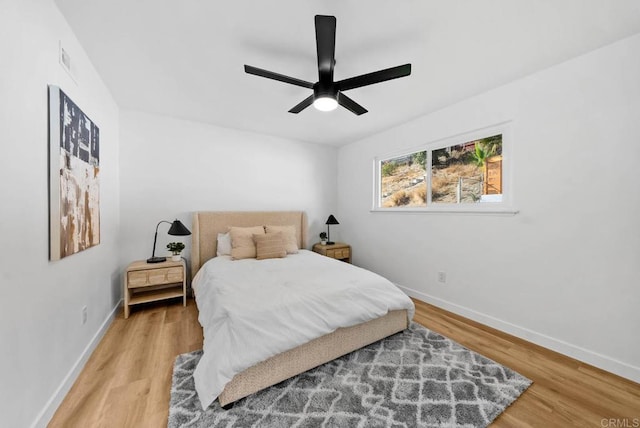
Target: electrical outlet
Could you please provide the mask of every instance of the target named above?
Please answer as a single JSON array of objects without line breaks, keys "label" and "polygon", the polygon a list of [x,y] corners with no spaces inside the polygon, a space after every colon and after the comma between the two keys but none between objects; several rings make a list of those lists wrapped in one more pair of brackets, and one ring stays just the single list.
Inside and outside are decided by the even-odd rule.
[{"label": "electrical outlet", "polygon": [[86,324],[88,316],[88,311],[87,306],[83,306],[82,311],[82,325]]},{"label": "electrical outlet", "polygon": [[437,274],[437,276],[438,282],[442,283],[446,283],[446,272],[440,271]]}]

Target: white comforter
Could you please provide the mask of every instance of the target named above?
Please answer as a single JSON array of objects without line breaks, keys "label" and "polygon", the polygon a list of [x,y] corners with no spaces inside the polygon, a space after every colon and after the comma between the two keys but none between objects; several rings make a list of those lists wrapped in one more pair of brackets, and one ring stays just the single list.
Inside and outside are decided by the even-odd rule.
[{"label": "white comforter", "polygon": [[302,249],[298,254],[289,255],[285,258],[261,260],[249,259],[232,261],[228,256],[217,257],[207,262],[193,279],[193,286],[199,311],[199,320],[204,330],[204,353],[194,373],[195,386],[203,409],[207,408],[236,374],[263,360],[343,327],[355,325],[384,315],[391,310],[408,309],[409,320],[413,317],[414,303],[390,281],[367,270]]}]

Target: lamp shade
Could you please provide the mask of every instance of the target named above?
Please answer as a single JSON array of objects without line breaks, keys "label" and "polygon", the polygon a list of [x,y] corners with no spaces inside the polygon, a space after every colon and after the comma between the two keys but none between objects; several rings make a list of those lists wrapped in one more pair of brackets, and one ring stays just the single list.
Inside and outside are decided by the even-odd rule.
[{"label": "lamp shade", "polygon": [[339,223],[336,218],[332,215],[330,215],[327,220],[325,224],[330,225],[335,225],[339,224]]},{"label": "lamp shade", "polygon": [[172,222],[172,223],[170,228],[168,232],[168,234],[176,236],[182,236],[191,235],[191,233],[185,225],[178,220],[177,219]]}]

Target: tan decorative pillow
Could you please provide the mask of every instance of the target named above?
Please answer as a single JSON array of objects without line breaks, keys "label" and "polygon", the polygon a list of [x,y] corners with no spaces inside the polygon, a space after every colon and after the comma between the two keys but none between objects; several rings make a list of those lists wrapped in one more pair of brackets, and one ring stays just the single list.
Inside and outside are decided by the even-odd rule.
[{"label": "tan decorative pillow", "polygon": [[286,257],[287,253],[285,247],[282,233],[278,232],[277,233],[257,234],[253,236],[256,245],[257,257],[255,257],[259,260],[273,258],[281,258]]},{"label": "tan decorative pillow", "polygon": [[282,234],[286,251],[289,254],[294,254],[299,252],[298,241],[296,235],[296,229],[294,225],[282,226],[267,225],[265,227],[266,233],[272,233],[281,232]]},{"label": "tan decorative pillow", "polygon": [[253,235],[260,235],[265,233],[263,226],[256,226],[254,227],[231,227],[229,231],[231,238],[231,255],[234,260],[250,258],[256,258],[256,247],[253,239]]}]

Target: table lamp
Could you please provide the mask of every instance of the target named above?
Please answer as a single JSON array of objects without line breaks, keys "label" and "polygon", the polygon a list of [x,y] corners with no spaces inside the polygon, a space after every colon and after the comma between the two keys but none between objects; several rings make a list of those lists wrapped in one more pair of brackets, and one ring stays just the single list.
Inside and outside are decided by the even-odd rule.
[{"label": "table lamp", "polygon": [[167,223],[172,225],[168,231],[168,235],[180,236],[184,236],[192,234],[186,227],[186,226],[177,219],[172,222],[166,221],[161,221],[157,224],[155,232],[152,254],[151,258],[147,259],[147,263],[158,263],[166,261],[166,257],[155,257],[155,252],[156,244],[157,240],[158,228],[161,223]]},{"label": "table lamp", "polygon": [[339,223],[336,218],[332,215],[330,215],[327,220],[325,224],[327,225],[327,245],[332,245],[336,243],[330,240],[330,225],[338,225]]}]

